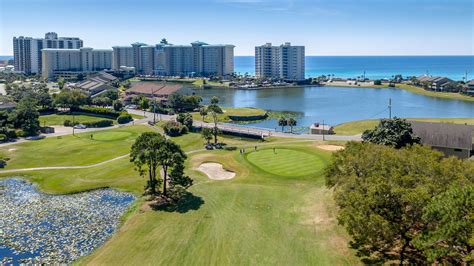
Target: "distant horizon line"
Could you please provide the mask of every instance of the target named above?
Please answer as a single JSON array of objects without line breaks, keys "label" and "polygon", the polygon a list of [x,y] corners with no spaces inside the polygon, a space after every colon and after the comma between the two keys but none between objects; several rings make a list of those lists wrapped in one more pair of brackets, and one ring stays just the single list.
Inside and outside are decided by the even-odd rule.
[{"label": "distant horizon line", "polygon": [[[414,57],[428,57],[437,56],[441,57],[454,56],[460,56],[458,57],[464,56],[470,56],[474,57],[474,54],[458,55],[452,55],[446,54],[440,55],[435,54],[431,55],[305,55],[305,57],[395,57],[399,56]],[[256,55],[234,55],[234,57],[253,57]],[[13,55],[0,55],[0,57],[13,57]]]},{"label": "distant horizon line", "polygon": [[[458,55],[453,55],[445,54],[443,55],[305,55],[305,57],[370,57],[368,56],[373,57],[391,56],[395,57],[398,56],[415,57],[419,57],[424,56],[422,57],[439,56],[473,56],[474,58],[474,54]],[[249,57],[256,56],[254,55],[235,55],[233,56]]]}]

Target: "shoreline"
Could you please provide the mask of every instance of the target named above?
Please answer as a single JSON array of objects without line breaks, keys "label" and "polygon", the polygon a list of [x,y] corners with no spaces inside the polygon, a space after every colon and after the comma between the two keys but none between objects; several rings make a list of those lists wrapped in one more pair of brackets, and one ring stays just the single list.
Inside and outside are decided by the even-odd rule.
[{"label": "shoreline", "polygon": [[294,88],[315,87],[330,87],[351,88],[355,88],[382,89],[390,88],[397,89],[401,89],[415,94],[442,99],[455,100],[470,102],[474,102],[474,97],[465,95],[459,93],[447,92],[443,92],[427,91],[422,88],[407,84],[400,83],[395,85],[395,87],[389,87],[388,84],[376,85],[372,85],[365,83],[356,85],[340,83],[328,84],[329,83],[316,84],[300,85],[278,86],[259,87],[251,88],[241,88],[229,86],[223,86],[207,84],[203,87],[192,84],[195,82],[188,80],[159,80],[143,79],[140,81],[154,81],[161,82],[165,81],[173,83],[188,84],[195,88],[192,89],[228,89],[250,91],[256,90],[273,89],[290,89]]}]

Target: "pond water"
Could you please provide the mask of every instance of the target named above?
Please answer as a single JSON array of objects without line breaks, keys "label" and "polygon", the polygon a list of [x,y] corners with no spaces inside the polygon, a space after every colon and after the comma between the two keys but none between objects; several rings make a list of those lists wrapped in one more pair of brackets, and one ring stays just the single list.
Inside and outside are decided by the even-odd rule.
[{"label": "pond water", "polygon": [[[298,126],[307,127],[314,123],[323,121],[327,124],[334,125],[355,120],[385,118],[389,116],[388,107],[389,98],[392,100],[392,116],[411,118],[420,117],[433,118],[442,117],[451,118],[458,117],[462,118],[474,117],[474,102],[435,98],[416,94],[400,89],[386,88],[382,89],[362,88],[320,87],[313,87],[287,88],[252,90],[183,88],[181,93],[195,93],[202,96],[206,105],[212,96],[218,96],[223,107],[250,107],[259,108],[271,111],[288,111],[297,114]],[[275,118],[247,125],[272,129],[278,126]]]},{"label": "pond water", "polygon": [[103,244],[118,228],[121,217],[135,198],[131,194],[120,192],[110,189],[102,189],[68,195],[49,195],[39,192],[35,186],[21,179],[10,178],[0,180],[0,265],[5,264],[35,263],[48,264],[69,263],[92,252],[96,248]]}]

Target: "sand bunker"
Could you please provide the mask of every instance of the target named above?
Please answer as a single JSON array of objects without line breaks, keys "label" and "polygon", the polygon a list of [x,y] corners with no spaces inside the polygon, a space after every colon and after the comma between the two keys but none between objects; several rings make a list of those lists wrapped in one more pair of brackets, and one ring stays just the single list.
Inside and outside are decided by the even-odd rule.
[{"label": "sand bunker", "polygon": [[207,175],[210,179],[217,180],[226,180],[231,179],[235,177],[235,173],[230,171],[225,170],[221,164],[217,163],[203,163],[196,169]]},{"label": "sand bunker", "polygon": [[329,151],[337,151],[342,150],[346,147],[334,145],[318,145],[317,148]]},{"label": "sand bunker", "polygon": [[15,148],[11,148],[7,150],[10,152],[12,152],[18,150]]}]

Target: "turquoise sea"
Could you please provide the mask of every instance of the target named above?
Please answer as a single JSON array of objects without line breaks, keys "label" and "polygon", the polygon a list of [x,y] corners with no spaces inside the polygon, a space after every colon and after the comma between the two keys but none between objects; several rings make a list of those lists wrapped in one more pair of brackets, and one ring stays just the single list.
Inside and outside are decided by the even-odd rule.
[{"label": "turquoise sea", "polygon": [[[425,74],[440,76],[446,76],[455,80],[463,80],[467,71],[468,80],[474,79],[474,55],[466,56],[306,56],[306,77],[316,77],[316,76],[333,74],[337,77],[352,78],[363,75],[365,70],[366,78],[376,79],[391,78],[392,75],[401,74],[404,76],[417,76]],[[253,75],[255,71],[254,67],[254,56],[236,56],[234,64],[235,72],[243,74],[247,73]]]}]

